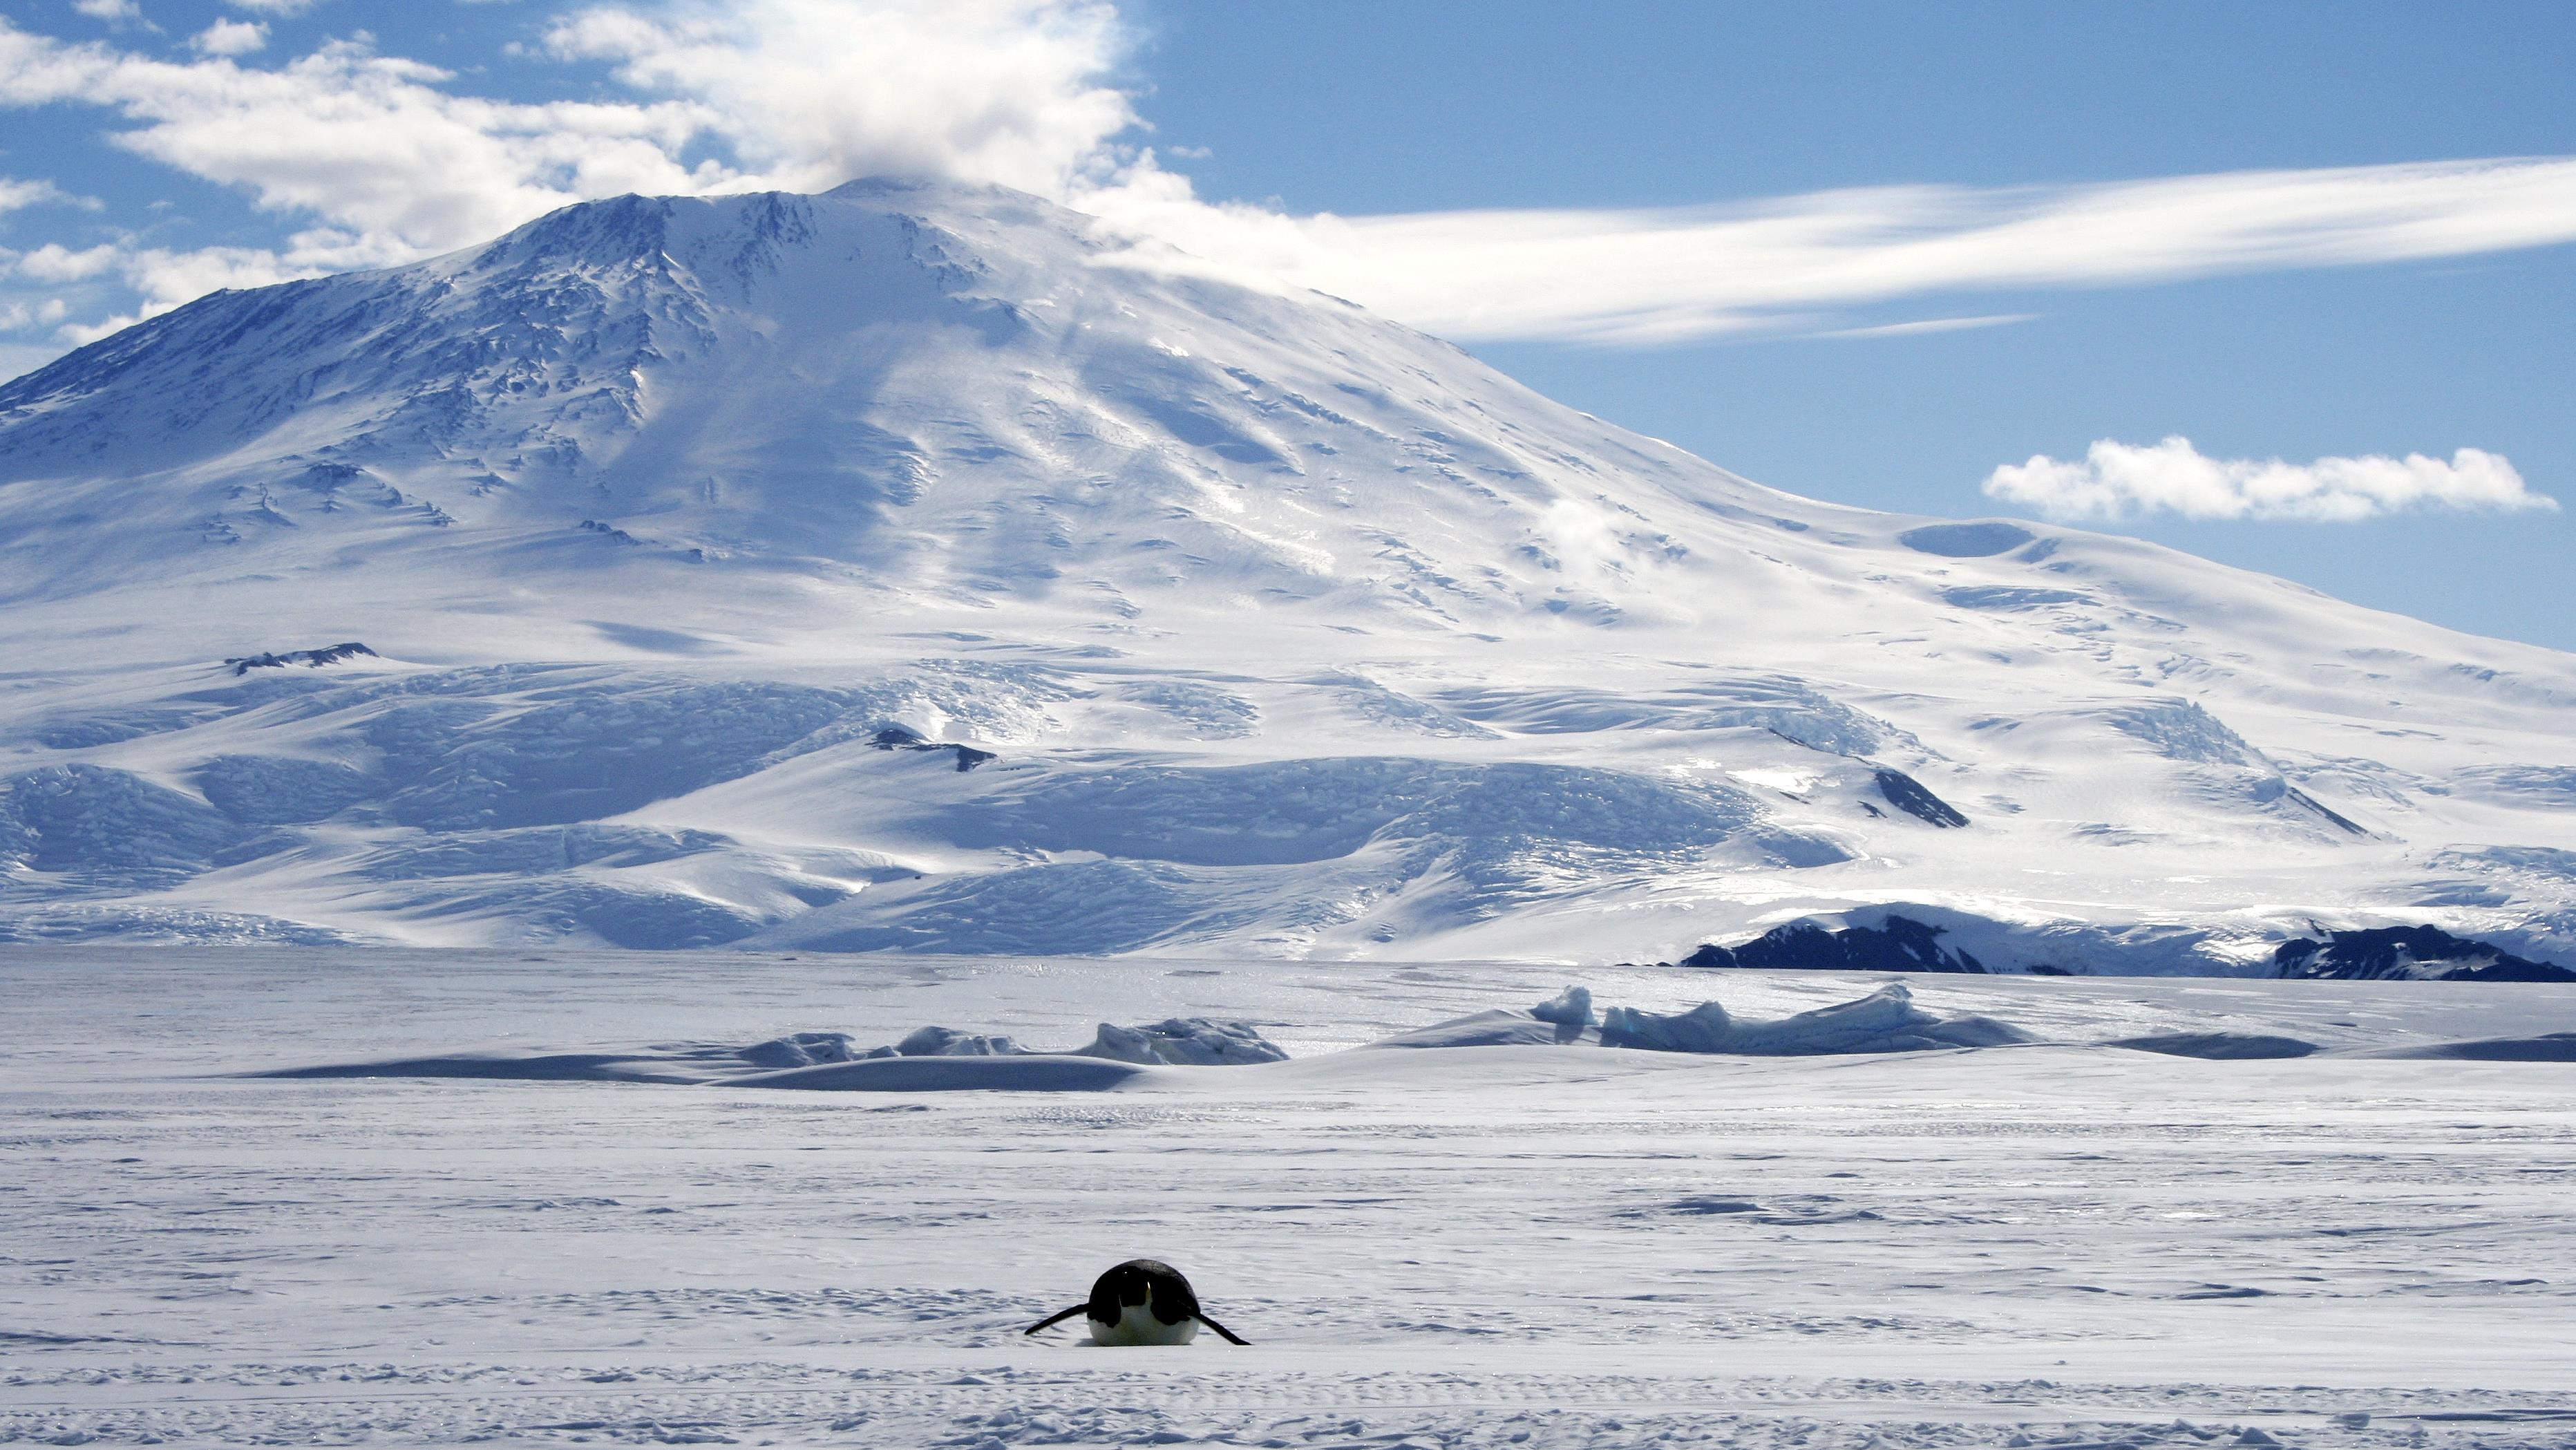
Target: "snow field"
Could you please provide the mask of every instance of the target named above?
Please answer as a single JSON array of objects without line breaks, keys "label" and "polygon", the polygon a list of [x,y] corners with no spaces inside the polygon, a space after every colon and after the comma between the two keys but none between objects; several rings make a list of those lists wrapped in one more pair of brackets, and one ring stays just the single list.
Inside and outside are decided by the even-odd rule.
[{"label": "snow field", "polygon": [[[2576,1382],[2564,1349],[2576,1280],[2576,1080],[2565,1065],[2332,1056],[2240,1063],[2052,1046],[1856,1057],[1739,1058],[1543,1046],[1329,1052],[1502,1002],[1538,1003],[1563,984],[1544,968],[883,960],[469,954],[15,949],[0,961],[0,1124],[14,1171],[0,1198],[0,1436],[29,1441],[1015,1444],[1838,1445],[2181,1444],[2560,1445]],[[1252,1021],[1301,1055],[1285,1064],[1157,1070],[1122,1092],[837,1094],[630,1083],[241,1078],[244,1071],[483,1046],[546,1050],[835,1029],[872,1042],[933,1020],[1055,1045],[1114,1022],[1198,1013]],[[2190,1027],[2393,1044],[2576,1026],[2563,992],[2450,983],[1914,981],[1925,1009],[2091,1040]],[[1169,1258],[1252,1347],[1110,1352],[1017,1332],[1133,1253]],[[1851,980],[1639,970],[1593,977],[1594,1000],[1673,1011],[1716,988],[1747,1022],[1857,996]]]}]

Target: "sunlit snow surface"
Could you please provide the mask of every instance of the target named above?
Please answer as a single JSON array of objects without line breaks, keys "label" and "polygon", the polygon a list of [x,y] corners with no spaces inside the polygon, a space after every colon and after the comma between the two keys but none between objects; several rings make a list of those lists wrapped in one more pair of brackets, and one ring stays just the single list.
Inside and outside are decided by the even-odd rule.
[{"label": "sunlit snow surface", "polygon": [[[1811,912],[1900,903],[2000,969],[2257,971],[2284,937],[2334,927],[2432,923],[2545,961],[2576,961],[2576,659],[2375,613],[2138,542],[2037,525],[1902,518],[1795,498],[1534,395],[1453,348],[1327,297],[1285,298],[1116,268],[1074,214],[995,189],[859,183],[824,196],[600,201],[418,266],[209,296],[0,389],[0,940],[102,939],[1271,956],[1665,960]],[[888,729],[989,754],[878,748]],[[374,651],[309,666],[292,654],[347,643]]]},{"label": "sunlit snow surface", "polygon": [[[2559,1447],[2576,1433],[2576,1065],[2364,1055],[2576,1029],[2576,1002],[2563,988],[2209,980],[1910,979],[1916,1007],[1941,1019],[1988,1015],[2054,1045],[2189,1033],[2288,1036],[2320,1053],[2292,1061],[2204,1061],[2099,1046],[2026,1046],[1831,1057],[1738,1057],[1613,1050],[1591,1045],[1407,1049],[1362,1044],[1557,997],[1568,974],[1522,966],[21,947],[0,955],[0,1440],[99,1443],[1233,1444],[1289,1446],[2263,1444]],[[624,1052],[689,1042],[757,1043],[800,1031],[890,1042],[928,1023],[1064,1050],[1091,1040],[1100,1022],[1241,1019],[1293,1054],[1280,1063],[1155,1068],[1108,1092],[754,1092],[725,1085],[249,1077],[283,1068],[460,1053]],[[1069,1329],[1031,1341],[1021,1327],[1083,1295],[1092,1274],[1135,1255],[1169,1259],[1251,1347],[1095,1350]],[[1592,969],[1576,978],[1598,1005],[1674,1014],[1710,997],[1760,1022],[1853,999],[1886,980],[1812,974]]]}]

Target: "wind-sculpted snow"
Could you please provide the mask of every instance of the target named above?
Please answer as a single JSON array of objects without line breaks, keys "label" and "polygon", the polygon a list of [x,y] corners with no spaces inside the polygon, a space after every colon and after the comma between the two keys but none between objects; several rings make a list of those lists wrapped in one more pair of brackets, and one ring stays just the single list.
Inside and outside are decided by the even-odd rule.
[{"label": "wind-sculpted snow", "polygon": [[[1931,1010],[1902,983],[1888,983],[1857,997],[1776,1017],[1739,1016],[1716,999],[1671,1012],[1620,1004],[1597,1007],[1594,992],[1578,985],[1524,1008],[1490,1008],[1384,1036],[1349,1050],[1293,1057],[1252,1022],[1183,1015],[1133,1026],[1099,1021],[1089,1042],[1063,1047],[1032,1046],[1011,1034],[932,1024],[871,1045],[866,1034],[834,1030],[801,1030],[747,1044],[684,1042],[631,1047],[485,1049],[258,1068],[248,1075],[269,1078],[430,1078],[611,1082],[843,1091],[1012,1090],[1055,1091],[1185,1087],[1201,1078],[1080,1067],[1084,1061],[1150,1069],[1313,1069],[1327,1080],[1384,1049],[1601,1049],[1720,1058],[1848,1057],[2007,1048],[2108,1049],[2214,1062],[2282,1060],[2313,1056],[2550,1062],[2576,1060],[2576,1033],[2475,1037],[2347,1032],[2331,1046],[2307,1036],[2169,1017],[2159,1030],[2105,1036],[2102,1025],[2080,1023],[2054,1036],[1988,1013]],[[937,1071],[872,1066],[926,1059],[957,1064]],[[1290,1031],[1311,1031],[1321,1024],[1273,1023]]]},{"label": "wind-sculpted snow", "polygon": [[2559,1063],[2576,1065],[2576,1032],[2562,1032],[2523,1037],[2479,1039],[2443,1043],[2411,1045],[2370,1054],[2374,1056],[2469,1061]]},{"label": "wind-sculpted snow", "polygon": [[192,772],[192,782],[210,804],[233,819],[251,825],[307,824],[322,821],[376,794],[380,785],[369,773],[341,761],[278,756],[224,755],[211,758]]},{"label": "wind-sculpted snow", "polygon": [[1361,719],[1397,730],[1439,738],[1493,740],[1495,733],[1471,720],[1464,719],[1436,705],[1389,688],[1364,676],[1336,671],[1315,678],[1314,683],[1331,688],[1339,702]]},{"label": "wind-sculpted snow", "polygon": [[[930,1025],[874,1047],[845,1031],[802,1031],[743,1046],[686,1042],[625,1049],[471,1051],[260,1069],[253,1076],[273,1078],[407,1078],[616,1082],[828,1091],[1097,1091],[1187,1087],[1192,1078],[1135,1069],[1244,1069],[1291,1063],[1291,1056],[1249,1022],[1176,1016],[1131,1027],[1102,1021],[1088,1044],[1062,1049],[1032,1048],[1010,1035]],[[1578,985],[1526,1008],[1488,1009],[1380,1038],[1359,1050],[1602,1049],[1721,1058],[1845,1057],[2008,1048],[2101,1048],[2212,1062],[2288,1060],[2318,1055],[2472,1061],[2576,1062],[2576,1033],[2391,1042],[2365,1037],[2328,1050],[2311,1038],[2207,1025],[2106,1037],[2093,1030],[2081,1040],[2054,1039],[1994,1015],[1926,1010],[1904,984],[1890,983],[1859,997],[1775,1018],[1738,1017],[1715,999],[1671,1013],[1620,1004],[1596,1009],[1592,992]],[[1295,1060],[1335,1076],[1337,1053]]]},{"label": "wind-sculpted snow", "polygon": [[56,875],[78,890],[147,889],[202,872],[218,850],[239,838],[242,829],[222,813],[189,796],[126,771],[72,763],[29,771],[0,781],[0,864]]},{"label": "wind-sculpted snow", "polygon": [[2017,525],[2000,521],[1927,525],[1908,530],[1898,537],[1905,546],[1923,553],[1955,558],[1973,558],[1997,555],[2031,542],[2035,536],[2028,530]]},{"label": "wind-sculpted snow", "polygon": [[2107,709],[2101,713],[2111,728],[2143,743],[2168,759],[2212,765],[2269,768],[2269,764],[2241,737],[2193,700],[2161,699]]},{"label": "wind-sculpted snow", "polygon": [[362,944],[362,939],[346,932],[279,917],[172,906],[107,904],[59,899],[49,903],[0,912],[0,944],[141,942],[167,946],[201,946],[212,943],[298,947],[348,947]]},{"label": "wind-sculpted snow", "polygon": [[1622,772],[1530,763],[1469,764],[1420,759],[1358,757],[1217,768],[1131,767],[1058,774],[978,800],[944,828],[943,836],[969,846],[1098,851],[1115,856],[1214,866],[1293,864],[1345,857],[1377,838],[1432,840],[1488,859],[1543,845],[1598,848],[1648,854],[1719,846],[1754,822],[1757,813],[1743,793],[1726,787],[1659,781]]},{"label": "wind-sculpted snow", "polygon": [[1174,1018],[1134,1027],[1102,1022],[1091,1044],[1056,1053],[1027,1049],[1008,1036],[965,1032],[938,1026],[920,1028],[891,1045],[860,1047],[849,1033],[809,1030],[745,1046],[674,1044],[620,1052],[474,1052],[270,1069],[252,1075],[270,1078],[407,1078],[654,1083],[822,1091],[1098,1091],[1138,1085],[1148,1079],[1143,1069],[1167,1066],[1228,1067],[1283,1061],[1287,1055],[1248,1023],[1200,1018]]},{"label": "wind-sculpted snow", "polygon": [[1000,188],[870,180],[818,196],[628,197],[570,207],[490,243],[412,266],[204,297],[0,388],[0,934],[874,950],[1665,961],[1787,924],[1898,907],[1995,971],[2266,973],[2284,941],[2428,926],[2545,964],[2576,957],[2576,878],[2531,852],[2576,852],[2568,656],[2438,631],[2139,543],[2022,523],[1901,518],[1794,498],[1530,393],[1461,351],[1324,296],[1278,297],[1143,266],[1073,213]]},{"label": "wind-sculpted snow", "polygon": [[2432,859],[2435,865],[2520,873],[2547,880],[2576,880],[2576,851],[2544,847],[2489,846],[2461,848],[2440,853]]},{"label": "wind-sculpted snow", "polygon": [[1244,738],[1256,734],[1260,716],[1257,707],[1242,696],[1208,684],[1183,680],[1140,683],[1121,692],[1125,698],[1166,715],[1192,738],[1216,740]]},{"label": "wind-sculpted snow", "polygon": [[1500,913],[1516,900],[1546,898],[1565,877],[1695,866],[1723,851],[1749,861],[1821,865],[1848,859],[1836,842],[1775,827],[1744,793],[1724,786],[1541,763],[1472,764],[1403,757],[1357,757],[1225,767],[1146,765],[1020,771],[999,776],[989,790],[910,821],[943,841],[1017,857],[1094,852],[1110,859],[1023,866],[948,880],[889,883],[766,939],[830,950],[936,949],[1005,952],[1117,952],[1269,928],[1291,932],[1348,925],[1373,901],[1400,889],[1462,918]]},{"label": "wind-sculpted snow", "polygon": [[2167,1055],[2229,1061],[2303,1058],[2316,1052],[2316,1044],[2302,1039],[2270,1034],[2187,1032],[2154,1034],[2114,1040],[2104,1045]]},{"label": "wind-sculpted snow", "polygon": [[1285,1060],[1288,1055],[1247,1022],[1174,1017],[1160,1022],[1128,1027],[1103,1022],[1092,1045],[1077,1052],[1123,1062],[1196,1066],[1233,1066]]},{"label": "wind-sculpted snow", "polygon": [[856,702],[847,694],[776,685],[675,683],[616,691],[546,690],[516,709],[436,703],[409,710],[398,705],[366,724],[364,738],[380,752],[383,774],[397,786],[386,803],[394,820],[435,830],[551,825],[602,819],[751,772],[762,759],[842,717]]},{"label": "wind-sculpted snow", "polygon": [[666,832],[637,826],[576,825],[483,832],[444,833],[373,852],[363,868],[368,875],[387,881],[491,874],[517,876],[549,873],[594,864],[616,867],[651,865],[721,849],[733,843],[721,835],[697,831]]},{"label": "wind-sculpted snow", "polygon": [[755,913],[694,891],[645,883],[625,884],[570,873],[466,882],[440,882],[382,894],[404,914],[428,926],[451,920],[517,922],[541,938],[582,937],[629,949],[682,949],[730,944],[755,934],[764,924]]},{"label": "wind-sculpted snow", "polygon": [[1983,1016],[1944,1018],[1917,1008],[1902,985],[1890,985],[1867,997],[1770,1022],[1736,1022],[1714,1001],[1685,1014],[1661,1015],[1630,1008],[1614,1008],[1604,1014],[1600,1039],[1602,1046],[1758,1056],[1824,1055],[2012,1045],[2037,1041],[2032,1035],[2003,1021]]},{"label": "wind-sculpted snow", "polygon": [[1776,1020],[1748,1021],[1736,1019],[1716,1000],[1679,1013],[1658,1013],[1627,1006],[1611,1006],[1592,1022],[1589,993],[1576,988],[1529,1011],[1495,1010],[1445,1022],[1384,1040],[1375,1046],[1397,1048],[1448,1048],[1513,1045],[1592,1046],[1661,1052],[1745,1056],[1822,1056],[1993,1047],[2033,1043],[2040,1039],[2010,1023],[1979,1015],[1945,1018],[1915,1006],[1907,987],[1892,983],[1865,997]]},{"label": "wind-sculpted snow", "polygon": [[26,728],[26,739],[48,750],[80,750],[115,744],[159,733],[183,730],[207,717],[210,711],[175,708],[113,711],[99,714],[35,722]]},{"label": "wind-sculpted snow", "polygon": [[1278,873],[1198,871],[1160,863],[1104,860],[998,869],[917,885],[893,881],[845,907],[821,910],[770,931],[767,942],[820,951],[925,951],[1012,954],[1116,954],[1187,941],[1216,940],[1247,933],[1264,922],[1266,897],[1292,894],[1312,879],[1289,879]]},{"label": "wind-sculpted snow", "polygon": [[2055,606],[2077,606],[2097,603],[2090,596],[2070,590],[2016,586],[1987,585],[1983,586],[1960,586],[1944,589],[1940,594],[1944,602],[1962,608],[1986,610],[2021,610]]},{"label": "wind-sculpted snow", "polygon": [[[2033,745],[2053,749],[2109,749],[2148,753],[2174,765],[2165,775],[2166,788],[2178,797],[2195,798],[2208,810],[2237,818],[2238,829],[2321,840],[2371,836],[2373,831],[2289,780],[2283,768],[2197,701],[2169,697],[2051,712],[2018,719],[1991,717],[1978,724],[1998,738],[2018,734]],[[2367,780],[2390,773],[2375,761],[2346,759],[2333,771],[2316,771],[2319,776],[2357,774]],[[2123,828],[2107,821],[2087,828],[2093,834],[2125,838]]]},{"label": "wind-sculpted snow", "polygon": [[2474,767],[2460,773],[2470,789],[2561,807],[2576,806],[2576,766],[2503,765]]},{"label": "wind-sculpted snow", "polygon": [[1859,758],[1896,746],[1921,751],[1921,743],[1889,724],[1834,699],[1802,680],[1774,678],[1706,682],[1670,692],[1640,697],[1596,689],[1570,689],[1544,692],[1482,689],[1454,692],[1447,703],[1470,719],[1531,734],[1587,734],[1626,729],[1713,731],[1744,729],[1765,731],[1816,750]]},{"label": "wind-sculpted snow", "polygon": [[[185,742],[192,727],[223,741],[248,722],[294,726],[296,756],[217,752],[173,772],[177,785],[87,762],[45,767],[0,779],[0,860],[25,869],[0,890],[24,898],[43,881],[55,894],[169,889],[220,867],[316,862],[342,880],[416,884],[373,897],[417,922],[516,920],[545,935],[570,932],[628,946],[712,945],[749,935],[771,914],[662,880],[620,881],[620,873],[740,848],[726,833],[611,823],[602,819],[764,770],[814,751],[873,738],[900,712],[1011,729],[1052,692],[1013,672],[932,666],[890,682],[835,688],[626,675],[594,669],[467,669],[345,680],[267,676],[188,691],[197,709],[156,723]],[[746,862],[772,900],[806,908],[850,895],[852,884],[792,869],[804,851]],[[74,749],[142,738],[141,731],[72,739]],[[486,878],[474,885],[429,885],[461,877]]]}]

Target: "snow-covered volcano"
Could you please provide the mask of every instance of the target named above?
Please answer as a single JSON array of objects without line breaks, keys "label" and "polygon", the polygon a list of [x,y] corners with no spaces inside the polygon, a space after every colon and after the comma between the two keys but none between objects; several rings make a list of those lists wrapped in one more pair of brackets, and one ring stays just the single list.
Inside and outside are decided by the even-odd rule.
[{"label": "snow-covered volcano", "polygon": [[2338,927],[2433,923],[2551,960],[2576,958],[2576,657],[2452,633],[2139,543],[2032,525],[1903,518],[1798,500],[1536,396],[1451,347],[1321,295],[1292,300],[1125,267],[1077,215],[997,189],[866,181],[824,195],[615,200],[567,208],[485,247],[405,268],[211,296],[0,387],[0,934],[719,944],[989,952],[1666,959],[1812,913],[1868,922],[1892,903],[1994,969],[2269,971],[2278,940]]}]

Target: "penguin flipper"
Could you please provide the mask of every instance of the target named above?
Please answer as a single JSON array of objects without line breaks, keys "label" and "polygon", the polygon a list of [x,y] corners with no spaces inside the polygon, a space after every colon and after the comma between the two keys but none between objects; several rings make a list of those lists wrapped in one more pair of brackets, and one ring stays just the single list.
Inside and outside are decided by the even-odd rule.
[{"label": "penguin flipper", "polygon": [[1085,1312],[1088,1307],[1088,1303],[1078,1303],[1046,1318],[1024,1330],[1024,1335],[1032,1335]]},{"label": "penguin flipper", "polygon": [[1201,1312],[1194,1317],[1228,1342],[1237,1346],[1248,1346],[1248,1342],[1236,1335],[1221,1324]]}]

